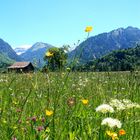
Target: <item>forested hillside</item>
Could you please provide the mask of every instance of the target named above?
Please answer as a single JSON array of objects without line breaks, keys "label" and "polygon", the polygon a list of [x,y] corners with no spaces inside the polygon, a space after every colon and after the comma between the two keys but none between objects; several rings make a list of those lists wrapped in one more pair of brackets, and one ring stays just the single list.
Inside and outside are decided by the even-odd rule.
[{"label": "forested hillside", "polygon": [[80,70],[81,68],[81,70],[104,71],[118,71],[135,70],[139,70],[140,68],[140,45],[138,45],[134,48],[122,49],[123,50],[114,51],[107,55],[103,56],[103,57],[98,59],[94,61],[91,61],[86,64],[82,66],[80,66],[76,69]]}]

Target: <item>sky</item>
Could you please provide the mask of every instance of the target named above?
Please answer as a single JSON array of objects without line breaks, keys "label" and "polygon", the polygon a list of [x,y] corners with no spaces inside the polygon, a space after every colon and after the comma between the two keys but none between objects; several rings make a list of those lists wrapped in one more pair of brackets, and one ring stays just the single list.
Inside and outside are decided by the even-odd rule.
[{"label": "sky", "polygon": [[27,46],[32,45],[37,42],[41,42],[48,43],[57,47],[60,47],[65,44],[69,44],[72,48],[74,45],[79,39],[81,42],[85,39],[87,35],[84,31],[86,26],[92,26],[93,30],[89,36],[94,36],[101,33],[110,31],[121,27],[125,28],[131,26],[140,28],[140,0],[0,0],[0,38],[7,42],[14,48],[21,46]]}]

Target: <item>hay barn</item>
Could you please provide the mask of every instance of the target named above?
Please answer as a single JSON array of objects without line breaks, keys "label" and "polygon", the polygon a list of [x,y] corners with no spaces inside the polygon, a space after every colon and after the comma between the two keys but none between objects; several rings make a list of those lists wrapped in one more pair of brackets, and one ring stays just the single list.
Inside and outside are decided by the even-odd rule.
[{"label": "hay barn", "polygon": [[8,67],[8,71],[11,72],[9,71],[22,72],[29,72],[34,71],[34,67],[31,62],[15,62],[14,64]]}]

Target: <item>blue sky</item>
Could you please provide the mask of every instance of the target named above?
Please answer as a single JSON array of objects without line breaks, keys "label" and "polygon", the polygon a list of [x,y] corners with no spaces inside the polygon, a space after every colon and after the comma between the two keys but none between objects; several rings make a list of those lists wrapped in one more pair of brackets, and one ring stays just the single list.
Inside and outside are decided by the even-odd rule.
[{"label": "blue sky", "polygon": [[48,43],[57,46],[61,46],[64,44],[70,44],[73,48],[73,44],[77,42],[77,40],[84,40],[86,34],[84,30],[86,26],[93,26],[93,31],[90,36],[98,35],[97,34],[110,31],[117,28],[122,27],[132,26],[140,28],[140,12],[139,8],[140,4],[140,0],[0,0],[0,37],[10,44],[13,48],[24,45],[32,45],[36,42],[40,42],[40,41]]}]

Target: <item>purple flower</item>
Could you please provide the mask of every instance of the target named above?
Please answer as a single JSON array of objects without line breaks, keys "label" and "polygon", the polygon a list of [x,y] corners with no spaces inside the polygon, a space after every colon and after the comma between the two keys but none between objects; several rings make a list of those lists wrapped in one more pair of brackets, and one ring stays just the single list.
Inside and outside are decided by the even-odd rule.
[{"label": "purple flower", "polygon": [[43,130],[45,128],[42,126],[38,126],[37,129],[39,132]]},{"label": "purple flower", "polygon": [[30,119],[34,122],[36,122],[36,117],[35,116]]}]

